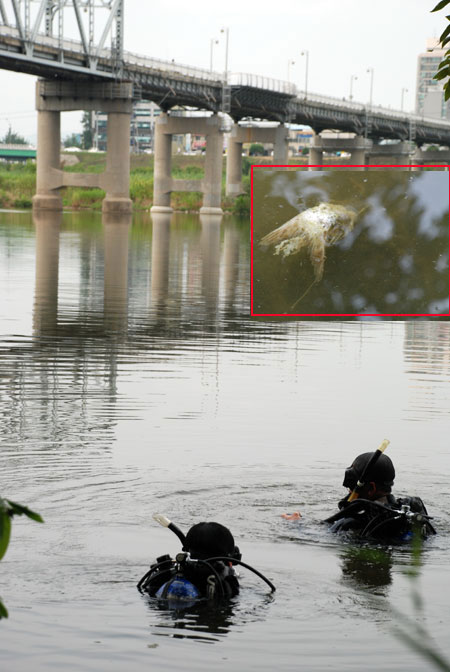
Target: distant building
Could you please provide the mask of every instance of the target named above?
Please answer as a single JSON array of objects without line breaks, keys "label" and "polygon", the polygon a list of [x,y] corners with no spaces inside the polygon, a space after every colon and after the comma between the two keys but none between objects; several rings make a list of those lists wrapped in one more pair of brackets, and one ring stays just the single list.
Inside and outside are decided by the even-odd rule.
[{"label": "distant building", "polygon": [[[139,101],[133,107],[130,129],[130,151],[134,153],[140,153],[146,151],[154,151],[154,129],[155,119],[160,115],[161,111],[154,103],[147,101]],[[107,145],[107,115],[100,112],[95,112],[93,116],[94,134],[94,147],[100,151],[106,151]]]},{"label": "distant building", "polygon": [[426,52],[419,54],[418,59],[416,90],[416,113],[420,115],[437,118],[450,119],[450,102],[445,102],[443,89],[443,85],[433,78],[437,71],[440,62],[444,56],[446,49],[441,49],[437,38],[428,38],[426,45]]}]

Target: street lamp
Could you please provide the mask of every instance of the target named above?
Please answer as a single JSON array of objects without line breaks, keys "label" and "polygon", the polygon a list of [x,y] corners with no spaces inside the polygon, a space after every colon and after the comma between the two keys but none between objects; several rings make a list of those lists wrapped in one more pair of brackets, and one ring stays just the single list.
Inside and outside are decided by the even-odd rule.
[{"label": "street lamp", "polygon": [[214,44],[218,44],[218,40],[213,38],[211,38],[210,43],[210,70],[212,73],[213,69],[213,48]]},{"label": "street lamp", "polygon": [[350,102],[353,98],[353,81],[357,80],[359,78],[355,75],[351,75],[350,80],[350,94],[349,96]]},{"label": "street lamp", "polygon": [[371,108],[372,104],[373,90],[373,85],[374,71],[372,67],[369,67],[366,71],[368,74],[369,72],[371,76],[370,83],[370,96],[369,105]]},{"label": "street lamp", "polygon": [[301,56],[305,56],[306,57],[305,78],[305,99],[307,98],[308,80],[308,76],[309,56],[309,50],[305,50],[301,52]]},{"label": "street lamp", "polygon": [[225,34],[226,41],[225,46],[225,68],[224,79],[226,85],[228,82],[228,57],[229,35],[229,29],[227,26],[226,28],[222,28],[220,32]]},{"label": "street lamp", "polygon": [[290,82],[290,67],[291,65],[295,65],[295,61],[291,59],[289,59],[287,65],[287,81]]},{"label": "street lamp", "polygon": [[407,93],[408,91],[408,89],[406,88],[402,88],[401,97],[401,111],[403,111],[404,93]]}]

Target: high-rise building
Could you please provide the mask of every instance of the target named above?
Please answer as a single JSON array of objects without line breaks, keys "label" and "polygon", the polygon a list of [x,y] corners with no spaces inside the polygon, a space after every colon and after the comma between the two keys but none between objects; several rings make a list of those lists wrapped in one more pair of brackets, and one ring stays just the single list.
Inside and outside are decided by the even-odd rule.
[{"label": "high-rise building", "polygon": [[[133,112],[131,117],[130,134],[130,151],[134,153],[139,153],[145,151],[153,151],[154,139],[154,124],[161,111],[154,103],[147,101],[139,101],[133,107]],[[107,143],[107,115],[97,111],[93,116],[94,134],[94,146],[100,151],[106,151]]]},{"label": "high-rise building", "polygon": [[437,38],[428,38],[426,45],[426,51],[418,55],[418,60],[416,90],[416,113],[427,117],[444,118],[450,118],[450,102],[445,102],[442,82],[433,79],[438,69],[439,64],[444,56],[446,50],[442,49]]}]

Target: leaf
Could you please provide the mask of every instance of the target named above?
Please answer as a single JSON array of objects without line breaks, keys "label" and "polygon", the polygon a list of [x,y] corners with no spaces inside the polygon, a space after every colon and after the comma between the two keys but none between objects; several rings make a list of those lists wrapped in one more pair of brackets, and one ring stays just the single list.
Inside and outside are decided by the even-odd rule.
[{"label": "leaf", "polygon": [[1,599],[0,600],[0,620],[3,618],[8,618],[8,612]]},{"label": "leaf", "polygon": [[6,500],[10,507],[13,514],[18,515],[25,515],[31,519],[42,523],[44,522],[43,518],[38,513],[34,512],[27,507],[23,505],[14,502],[10,500]]},{"label": "leaf", "polygon": [[0,512],[0,561],[5,554],[9,543],[11,531],[11,519],[8,513]]},{"label": "leaf", "polygon": [[450,3],[450,0],[442,0],[430,11],[433,12],[438,11],[440,10]]},{"label": "leaf", "polygon": [[450,75],[448,67],[447,65],[446,68],[441,70],[437,73],[434,75],[433,79],[437,80],[441,80]]},{"label": "leaf", "polygon": [[449,35],[450,31],[450,25],[447,26],[447,27],[441,35],[439,39],[439,41],[442,45],[444,42],[446,37]]}]

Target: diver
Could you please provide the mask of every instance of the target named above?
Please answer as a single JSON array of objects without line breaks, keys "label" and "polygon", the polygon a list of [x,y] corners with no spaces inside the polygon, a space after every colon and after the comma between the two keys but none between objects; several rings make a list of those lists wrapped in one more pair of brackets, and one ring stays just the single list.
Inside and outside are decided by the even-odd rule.
[{"label": "diver", "polygon": [[242,561],[240,552],[229,529],[217,522],[200,522],[191,527],[186,535],[173,523],[163,515],[155,514],[153,519],[172,530],[179,538],[182,544],[182,550],[174,559],[168,554],[158,557],[137,585],[138,590],[160,600],[166,600],[173,605],[190,605],[200,600],[209,600],[235,597],[239,592],[239,580],[233,565],[242,565],[256,574],[266,582],[273,592],[275,588],[271,582],[259,572]]},{"label": "diver", "polygon": [[395,469],[391,459],[383,452],[389,442],[385,441],[376,452],[361,453],[345,471],[343,486],[349,489],[349,493],[338,503],[339,511],[324,521],[330,524],[333,532],[355,532],[359,538],[396,543],[410,540],[416,531],[423,538],[436,533],[422,499],[414,496],[394,497],[391,492],[395,477]]}]

